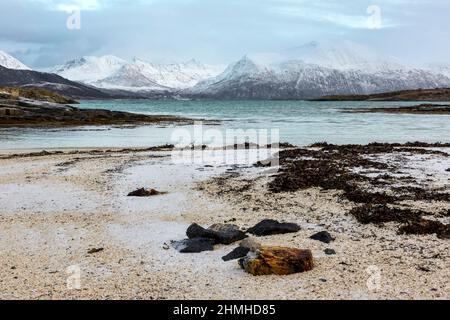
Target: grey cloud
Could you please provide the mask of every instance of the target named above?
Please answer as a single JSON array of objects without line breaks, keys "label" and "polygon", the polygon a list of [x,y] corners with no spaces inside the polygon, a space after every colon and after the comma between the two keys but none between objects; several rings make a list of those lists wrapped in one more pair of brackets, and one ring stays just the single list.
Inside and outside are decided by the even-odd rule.
[{"label": "grey cloud", "polygon": [[353,21],[361,21],[367,14],[366,10],[372,1],[304,0],[155,0],[149,1],[97,0],[100,5],[97,10],[81,11],[81,30],[70,31],[66,27],[67,13],[55,10],[56,4],[67,3],[71,1],[1,0],[2,16],[0,23],[0,50],[4,45],[10,52],[14,52],[27,63],[35,67],[43,67],[61,63],[67,60],[84,55],[114,54],[126,58],[137,56],[151,60],[182,60],[197,58],[212,63],[227,63],[247,53],[294,47],[312,40],[320,41],[324,39],[350,40],[377,47],[383,51],[412,61],[445,59],[449,50],[450,26],[446,15],[450,8],[450,3],[446,1],[426,1],[382,0],[376,1],[382,11],[382,18],[394,27],[378,30],[369,30],[353,27]]}]

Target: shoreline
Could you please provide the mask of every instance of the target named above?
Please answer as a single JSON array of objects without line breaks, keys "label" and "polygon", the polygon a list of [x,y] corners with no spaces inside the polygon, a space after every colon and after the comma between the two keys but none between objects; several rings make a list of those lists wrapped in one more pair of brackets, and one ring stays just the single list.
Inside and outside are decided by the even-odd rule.
[{"label": "shoreline", "polygon": [[0,88],[0,128],[59,128],[85,126],[137,126],[157,124],[162,125],[176,124],[181,125],[192,124],[198,120],[193,119],[166,115],[149,115],[120,111],[115,111],[100,109],[89,109],[79,108],[74,106],[75,101],[46,90],[15,88]]}]

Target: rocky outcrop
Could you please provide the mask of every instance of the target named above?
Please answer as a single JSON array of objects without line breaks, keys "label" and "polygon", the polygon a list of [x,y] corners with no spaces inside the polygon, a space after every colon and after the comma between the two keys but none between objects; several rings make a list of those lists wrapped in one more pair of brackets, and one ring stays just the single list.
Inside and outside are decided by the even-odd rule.
[{"label": "rocky outcrop", "polygon": [[178,123],[185,124],[193,123],[188,119],[171,116],[155,116],[115,111],[95,109],[82,109],[69,105],[65,105],[28,99],[7,93],[0,93],[0,126],[76,126],[109,125],[152,124],[156,123],[161,124],[167,123],[168,124]]},{"label": "rocky outcrop", "polygon": [[253,227],[248,229],[248,233],[258,236],[263,236],[279,234],[292,233],[298,232],[301,228],[297,224],[291,223],[281,223],[275,220],[268,219],[260,222]]},{"label": "rocky outcrop", "polygon": [[42,101],[61,104],[77,104],[78,102],[72,99],[57,93],[47,90],[39,88],[34,88],[12,87],[0,87],[0,97],[14,99],[18,99],[19,97],[38,101]]},{"label": "rocky outcrop", "polygon": [[238,226],[226,224],[217,224],[213,225],[207,229],[202,227],[197,224],[193,224],[187,229],[186,233],[189,239],[196,238],[204,238],[213,239],[215,242],[215,244],[223,244],[227,245],[237,241],[242,240],[247,237],[245,233],[241,231]]},{"label": "rocky outcrop", "polygon": [[247,272],[255,276],[270,275],[288,275],[312,270],[314,265],[311,250],[304,250],[280,247],[261,247],[258,251],[250,253],[244,258],[239,261],[240,266]]}]

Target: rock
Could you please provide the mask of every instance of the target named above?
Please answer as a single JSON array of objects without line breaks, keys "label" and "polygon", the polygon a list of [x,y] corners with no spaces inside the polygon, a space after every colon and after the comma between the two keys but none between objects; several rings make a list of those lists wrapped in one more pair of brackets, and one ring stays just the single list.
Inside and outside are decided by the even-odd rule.
[{"label": "rock", "polygon": [[192,223],[188,228],[186,232],[186,236],[187,235],[189,239],[200,237],[214,239],[216,235],[214,231],[208,230],[195,223]]},{"label": "rock", "polygon": [[326,231],[321,231],[311,236],[310,239],[311,239],[323,242],[323,243],[327,243],[327,244],[335,240],[331,235],[331,234]]},{"label": "rock", "polygon": [[324,253],[327,255],[335,255],[336,253],[337,252],[333,249],[330,249],[328,248],[324,250]]},{"label": "rock", "polygon": [[231,252],[222,258],[222,260],[227,261],[225,262],[238,259],[245,257],[250,251],[250,249],[248,248],[242,247],[240,246],[236,248]]},{"label": "rock", "polygon": [[214,224],[207,229],[217,233],[219,237],[219,242],[222,244],[230,244],[244,239],[248,237],[247,236],[244,232],[240,230],[238,226],[230,224]]},{"label": "rock", "polygon": [[93,254],[98,253],[104,250],[104,248],[92,248],[94,249],[90,249],[87,253],[89,254]]},{"label": "rock", "polygon": [[247,272],[255,276],[268,275],[288,275],[308,271],[313,269],[313,257],[310,250],[304,250],[280,247],[264,247],[264,246],[255,253],[251,252],[245,257],[239,260],[240,266]]},{"label": "rock", "polygon": [[162,247],[164,250],[169,250],[170,248],[170,246],[166,243],[164,243]]},{"label": "rock", "polygon": [[187,229],[186,233],[189,239],[196,238],[207,238],[215,240],[215,244],[223,244],[227,245],[246,238],[246,234],[240,230],[237,226],[233,225],[225,224],[216,224],[211,226],[210,228],[206,229],[194,223]]},{"label": "rock", "polygon": [[253,227],[247,230],[248,232],[254,235],[259,236],[263,236],[279,234],[292,233],[297,232],[301,229],[297,224],[291,223],[281,223],[275,220],[266,219],[257,224]]},{"label": "rock", "polygon": [[146,189],[142,188],[137,190],[136,190],[128,194],[128,197],[147,197],[159,195],[166,194],[166,192],[160,192],[154,189]]},{"label": "rock", "polygon": [[252,238],[246,238],[248,239],[244,239],[240,244],[241,247],[249,249],[249,251],[251,251],[255,252],[261,248],[261,244],[254,239]]},{"label": "rock", "polygon": [[171,243],[173,247],[181,253],[199,253],[205,251],[213,251],[214,249],[214,241],[213,239],[203,238],[195,238],[191,239],[187,239],[179,241],[172,241]]}]

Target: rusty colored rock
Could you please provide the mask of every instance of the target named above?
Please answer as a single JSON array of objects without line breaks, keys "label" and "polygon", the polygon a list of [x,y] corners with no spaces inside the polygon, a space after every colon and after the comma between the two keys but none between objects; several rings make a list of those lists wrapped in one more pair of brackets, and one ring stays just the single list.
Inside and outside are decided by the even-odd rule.
[{"label": "rusty colored rock", "polygon": [[287,275],[309,271],[313,269],[313,258],[311,250],[305,250],[281,247],[264,247],[264,246],[255,253],[251,252],[244,258],[239,261],[240,266],[247,272],[255,276],[268,275]]},{"label": "rusty colored rock", "polygon": [[142,188],[128,194],[129,197],[147,197],[159,195],[166,194],[166,192],[160,192],[154,189],[146,189]]}]

